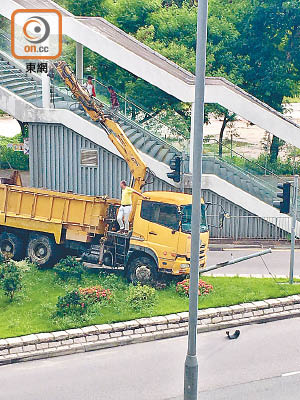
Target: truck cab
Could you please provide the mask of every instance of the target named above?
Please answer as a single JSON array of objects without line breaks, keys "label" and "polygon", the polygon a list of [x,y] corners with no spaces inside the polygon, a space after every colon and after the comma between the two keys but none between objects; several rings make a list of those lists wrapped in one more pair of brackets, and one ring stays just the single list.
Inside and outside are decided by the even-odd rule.
[{"label": "truck cab", "polygon": [[[104,246],[104,260],[108,259],[107,255],[109,254],[110,262],[115,267],[124,265],[129,281],[145,283],[152,280],[156,280],[158,273],[166,273],[174,275],[181,275],[190,273],[191,239],[192,196],[187,194],[161,191],[144,193],[147,199],[138,199],[133,210],[133,220],[132,231],[128,236],[108,231],[108,240]],[[206,253],[208,245],[209,234],[206,220],[205,205],[202,199],[202,218],[200,235],[201,239],[200,257],[200,267],[206,267]]]}]

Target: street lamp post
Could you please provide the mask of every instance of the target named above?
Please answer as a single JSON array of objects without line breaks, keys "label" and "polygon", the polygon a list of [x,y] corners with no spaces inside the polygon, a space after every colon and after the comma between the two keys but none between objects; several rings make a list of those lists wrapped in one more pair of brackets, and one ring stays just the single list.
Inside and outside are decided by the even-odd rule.
[{"label": "street lamp post", "polygon": [[200,240],[201,208],[201,189],[202,167],[203,139],[204,109],[205,76],[206,58],[207,22],[207,16],[208,0],[198,0],[197,35],[196,62],[195,102],[194,119],[194,128],[193,147],[191,151],[193,155],[192,206],[191,254],[189,305],[189,319],[188,342],[188,348],[185,363],[184,388],[184,400],[197,400],[198,379],[197,342],[197,327],[198,305],[199,260]]},{"label": "street lamp post", "polygon": [[293,189],[292,210],[292,217],[291,238],[291,243],[290,262],[290,266],[289,283],[293,285],[295,254],[295,236],[296,238],[295,232],[297,220],[297,216],[298,196],[298,186],[299,176],[295,174],[294,179]]}]

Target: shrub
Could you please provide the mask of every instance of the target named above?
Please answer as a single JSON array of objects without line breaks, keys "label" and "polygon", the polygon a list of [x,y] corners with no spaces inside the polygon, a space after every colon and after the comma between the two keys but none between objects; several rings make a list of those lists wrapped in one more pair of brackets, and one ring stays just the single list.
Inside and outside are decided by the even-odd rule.
[{"label": "shrub", "polygon": [[[182,281],[177,283],[176,288],[176,292],[183,296],[189,296],[190,279],[185,279]],[[203,296],[208,294],[213,290],[213,286],[209,284],[202,280],[199,280],[198,293],[199,296]]]},{"label": "shrub", "polygon": [[120,276],[119,276],[115,273],[100,272],[99,275],[100,280],[102,285],[112,290],[115,290],[123,288],[124,284],[124,282]]},{"label": "shrub", "polygon": [[16,291],[22,290],[21,289],[22,285],[21,284],[21,273],[19,269],[15,264],[14,262],[10,261],[11,262],[6,262],[1,265],[0,272],[0,283],[1,287],[3,290],[5,295],[9,297],[11,301],[12,301]]},{"label": "shrub", "polygon": [[0,255],[0,266],[4,263],[6,259],[5,258],[3,254],[1,252]]},{"label": "shrub", "polygon": [[99,285],[96,286],[84,288],[79,288],[78,290],[81,297],[84,302],[88,304],[93,304],[102,302],[107,300],[111,300],[112,296],[112,293],[110,289],[106,289]]},{"label": "shrub", "polygon": [[8,169],[10,168],[20,170],[29,170],[29,156],[23,153],[24,152],[15,151],[12,149],[5,146],[0,146],[0,169]]},{"label": "shrub", "polygon": [[73,290],[69,292],[64,296],[62,296],[58,297],[58,300],[56,306],[57,311],[57,315],[62,316],[69,314],[75,313],[77,314],[81,314],[85,313],[87,309],[87,305],[84,301],[80,294],[79,290]]},{"label": "shrub", "polygon": [[81,280],[83,274],[85,270],[83,263],[81,261],[77,261],[75,257],[67,256],[66,258],[59,261],[54,267],[54,271],[61,280],[66,281],[66,280],[74,278],[74,279]]},{"label": "shrub", "polygon": [[127,299],[128,304],[134,309],[136,310],[140,310],[144,308],[148,308],[153,306],[155,304],[156,300],[156,290],[152,287],[138,283],[139,284],[135,286],[131,285],[129,288]]},{"label": "shrub", "polygon": [[35,269],[35,265],[28,259],[24,259],[19,261],[14,261],[15,264],[18,268],[22,274],[31,271],[34,267]]}]

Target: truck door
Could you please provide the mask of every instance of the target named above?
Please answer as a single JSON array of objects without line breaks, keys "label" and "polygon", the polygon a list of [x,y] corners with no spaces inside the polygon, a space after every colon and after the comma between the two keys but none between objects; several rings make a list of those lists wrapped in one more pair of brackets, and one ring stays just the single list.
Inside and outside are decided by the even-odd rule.
[{"label": "truck door", "polygon": [[179,213],[176,205],[151,201],[142,201],[141,218],[148,221],[148,233],[147,240],[149,247],[153,249],[159,257],[161,266],[168,268],[168,261],[175,260],[177,253],[179,234]]}]

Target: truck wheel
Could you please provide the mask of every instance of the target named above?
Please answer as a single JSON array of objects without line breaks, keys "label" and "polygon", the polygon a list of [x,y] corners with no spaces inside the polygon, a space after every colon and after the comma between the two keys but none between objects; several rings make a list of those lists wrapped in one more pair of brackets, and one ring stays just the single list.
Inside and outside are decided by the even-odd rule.
[{"label": "truck wheel", "polygon": [[44,267],[55,264],[58,259],[58,247],[55,242],[52,238],[45,235],[35,235],[30,238],[27,249],[27,255],[31,261],[41,267]]},{"label": "truck wheel", "polygon": [[0,235],[0,251],[3,256],[7,258],[11,258],[15,260],[20,260],[25,257],[24,256],[25,250],[24,252],[25,246],[25,245],[19,237],[12,233],[5,232]]},{"label": "truck wheel", "polygon": [[144,284],[142,285],[148,284],[152,284],[156,281],[157,277],[157,268],[155,262],[151,258],[144,256],[140,256],[136,258],[133,258],[130,262],[128,266],[128,277],[129,281],[135,285],[139,283]]}]

